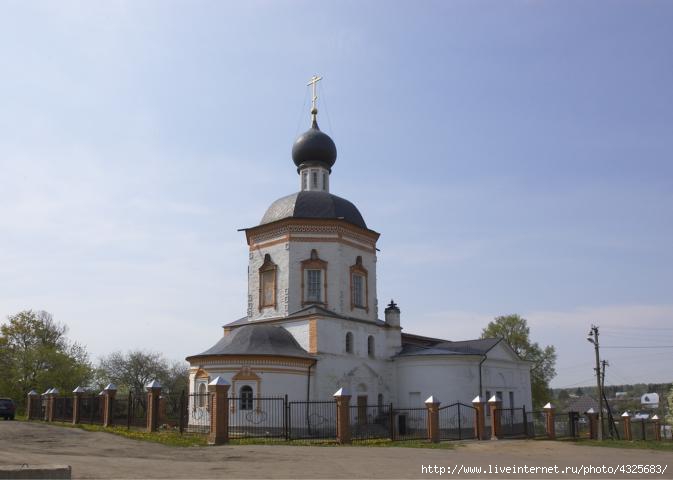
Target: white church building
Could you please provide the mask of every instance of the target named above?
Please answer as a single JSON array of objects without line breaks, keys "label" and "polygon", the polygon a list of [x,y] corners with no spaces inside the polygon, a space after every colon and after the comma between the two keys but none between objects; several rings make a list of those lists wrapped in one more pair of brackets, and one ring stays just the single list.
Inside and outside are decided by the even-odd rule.
[{"label": "white church building", "polygon": [[330,193],[330,178],[337,156],[337,149],[332,139],[318,128],[314,90],[311,128],[297,138],[292,149],[292,157],[298,173],[299,191],[272,202],[258,225],[245,229],[249,252],[247,316],[223,326],[223,335],[211,348],[190,357],[190,393],[205,393],[208,381],[219,376],[231,383],[231,395],[240,399],[288,395],[290,401],[331,400],[334,392],[343,386],[351,392],[353,405],[393,404],[400,407],[421,407],[426,398],[433,395],[444,404],[460,402],[470,405],[474,397],[499,395],[505,408],[524,406],[531,410],[530,363],[520,359],[505,342],[495,338],[455,341],[404,333],[399,307],[391,301],[379,319],[377,287],[377,241],[380,234],[370,228],[354,203]]}]

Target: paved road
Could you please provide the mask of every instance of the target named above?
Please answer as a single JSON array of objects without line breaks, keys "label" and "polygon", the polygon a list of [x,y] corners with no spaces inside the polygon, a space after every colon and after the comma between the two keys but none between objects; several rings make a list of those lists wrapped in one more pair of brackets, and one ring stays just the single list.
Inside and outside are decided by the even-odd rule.
[{"label": "paved road", "polygon": [[[465,443],[452,450],[401,448],[262,446],[174,447],[132,440],[102,432],[92,432],[37,423],[0,421],[0,465],[17,464],[67,464],[72,466],[74,478],[284,478],[440,478],[439,473],[422,473],[421,465],[487,467],[524,466],[557,466],[561,467],[586,465],[649,464],[668,466],[664,475],[649,475],[654,478],[673,478],[673,453],[630,449],[583,447],[564,442],[516,441],[493,441]],[[578,475],[527,475],[519,473],[512,475],[459,475],[470,478],[570,478]],[[591,475],[587,478],[613,477],[611,475]],[[648,475],[625,475],[629,478],[642,478]],[[442,478],[455,476],[445,473]]]}]

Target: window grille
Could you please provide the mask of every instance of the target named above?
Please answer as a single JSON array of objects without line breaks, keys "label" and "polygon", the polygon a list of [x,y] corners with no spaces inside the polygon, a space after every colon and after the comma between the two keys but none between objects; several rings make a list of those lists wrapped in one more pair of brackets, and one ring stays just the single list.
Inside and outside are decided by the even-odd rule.
[{"label": "window grille", "polygon": [[321,302],[322,296],[322,270],[307,270],[307,301]]},{"label": "window grille", "polygon": [[352,280],[352,286],[353,304],[354,306],[363,307],[364,305],[364,280],[363,276],[358,274],[354,274]]}]

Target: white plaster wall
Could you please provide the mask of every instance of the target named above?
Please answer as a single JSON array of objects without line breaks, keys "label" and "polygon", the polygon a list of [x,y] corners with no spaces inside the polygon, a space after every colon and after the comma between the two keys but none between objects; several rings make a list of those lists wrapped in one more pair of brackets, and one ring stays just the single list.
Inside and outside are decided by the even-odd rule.
[{"label": "white plaster wall", "polygon": [[[289,264],[289,247],[287,243],[281,243],[272,246],[253,250],[249,252],[248,282],[248,319],[255,320],[278,317],[288,314],[288,296],[290,287]],[[259,268],[263,265],[265,254],[270,254],[272,261],[277,265],[276,288],[276,308],[269,307],[259,310]]]},{"label": "white plaster wall", "polygon": [[[335,242],[290,242],[289,248],[290,254],[289,264],[290,276],[289,312],[297,311],[302,308],[301,302],[302,296],[301,262],[310,258],[311,249],[316,249],[320,259],[327,262],[327,308],[342,315],[373,321],[376,321],[376,257],[374,253],[366,251],[337,242],[335,237]],[[368,272],[368,311],[359,308],[351,309],[350,286],[350,267],[356,263],[357,256],[361,256],[363,266]]]},{"label": "white plaster wall", "polygon": [[[396,359],[398,400],[401,406],[414,407],[422,405],[409,405],[410,392],[420,392],[417,398],[422,402],[431,395],[437,396],[443,405],[459,402],[471,405],[472,399],[479,394],[479,363],[483,357],[475,356],[438,356],[403,357]],[[524,405],[528,411],[532,408],[530,385],[530,367],[528,362],[509,359],[491,359],[491,351],[488,358],[482,365],[482,392],[490,391],[491,395],[502,391],[504,407],[510,409],[509,392],[514,392],[514,407],[519,408]]]},{"label": "white plaster wall", "polygon": [[[478,393],[479,388],[478,367],[480,357],[458,357],[439,355],[435,356],[400,357],[395,360],[397,375],[397,392],[398,404],[402,407],[422,407],[425,400],[431,395],[435,396],[444,405],[460,402],[471,405],[472,400]],[[417,392],[421,395],[414,395],[413,400],[418,404],[411,404],[412,399],[411,392]]]},{"label": "white plaster wall", "polygon": [[301,321],[289,322],[285,322],[281,324],[297,341],[301,347],[307,351],[309,351],[309,320],[303,320]]},{"label": "white plaster wall", "polygon": [[[299,373],[289,373],[266,371],[264,365],[251,366],[251,370],[260,377],[261,397],[275,397],[287,395],[290,401],[301,400],[306,400],[307,384],[307,368]],[[208,372],[210,379],[220,376],[233,385],[233,376],[246,364],[238,362],[224,363],[217,365],[207,365],[202,367]],[[239,380],[235,382],[235,390],[230,390],[230,396],[239,396],[239,389],[246,384],[252,387],[254,396],[258,396],[257,382],[253,380]],[[195,379],[194,374],[190,374],[190,393],[196,393],[198,383],[202,379]],[[277,364],[266,368],[279,368]],[[299,370],[296,366],[291,368]]]},{"label": "white plaster wall", "polygon": [[[314,399],[321,400],[331,399],[333,394],[338,388],[347,387],[352,393],[352,402],[356,402],[357,395],[367,395],[369,404],[377,404],[378,394],[382,394],[384,403],[394,402],[396,393],[395,384],[395,373],[393,363],[390,359],[394,350],[390,349],[391,337],[399,336],[399,330],[393,330],[367,323],[326,318],[317,319],[318,362],[315,368],[316,372]],[[346,353],[345,338],[348,332],[353,334],[353,353]],[[373,356],[368,355],[367,340],[370,335],[374,338],[375,346]]]}]

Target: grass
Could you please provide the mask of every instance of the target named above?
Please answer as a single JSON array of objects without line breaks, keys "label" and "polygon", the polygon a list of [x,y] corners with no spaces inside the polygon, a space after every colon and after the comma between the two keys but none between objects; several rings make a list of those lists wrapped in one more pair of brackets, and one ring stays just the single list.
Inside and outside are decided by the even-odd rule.
[{"label": "grass", "polygon": [[576,442],[577,445],[614,448],[645,449],[673,452],[673,443],[669,440],[664,440],[660,441],[650,440],[645,441],[641,440],[628,441],[624,440],[612,440],[610,439],[601,441],[584,439]]},{"label": "grass", "polygon": [[[101,425],[91,424],[76,424],[61,422],[52,422],[51,425],[72,428],[77,428],[92,432],[105,432],[136,440],[153,442],[171,446],[182,447],[207,446],[207,435],[180,433],[176,431],[166,431],[148,432],[140,430],[128,429],[124,427],[110,427],[106,428]],[[351,445],[342,445],[333,440],[287,440],[280,438],[232,438],[228,445],[272,445],[295,446],[338,447],[347,447]],[[352,446],[357,447],[392,447],[415,448],[444,449],[455,449],[457,444],[453,442],[432,443],[422,440],[407,440],[393,441],[386,439],[373,439],[354,442]]]}]

